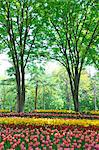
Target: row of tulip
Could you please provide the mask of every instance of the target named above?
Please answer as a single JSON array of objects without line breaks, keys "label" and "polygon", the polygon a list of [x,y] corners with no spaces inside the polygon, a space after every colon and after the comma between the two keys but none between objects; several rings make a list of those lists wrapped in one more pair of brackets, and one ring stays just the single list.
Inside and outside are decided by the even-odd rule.
[{"label": "row of tulip", "polygon": [[99,115],[99,111],[98,110],[96,111],[91,111],[88,113],[95,114]]},{"label": "row of tulip", "polygon": [[0,150],[42,150],[75,150],[79,149],[86,150],[99,150],[99,131],[97,127],[85,127],[81,126],[77,127],[73,126],[54,126],[56,127],[50,126],[45,126],[47,127],[41,126],[35,126],[15,125],[4,125],[0,124]]},{"label": "row of tulip", "polygon": [[[41,110],[33,110],[33,112],[37,112],[40,113],[38,112],[49,113],[75,113],[75,111],[69,110],[43,110],[39,109]],[[0,112],[3,113],[9,113],[10,111],[11,110],[1,109]]]},{"label": "row of tulip", "polygon": [[55,118],[55,119],[39,118],[27,118],[21,117],[23,118],[19,117],[9,117],[9,118],[7,117],[3,118],[5,117],[1,117],[0,120],[0,124],[13,124],[17,125],[18,124],[33,125],[44,125],[42,126],[47,125],[55,125],[53,126],[60,125],[71,125],[82,126],[86,126],[84,127],[89,126],[95,126],[99,127],[99,120],[95,120],[81,119],[61,119]]},{"label": "row of tulip", "polygon": [[75,114],[94,114],[99,115],[99,111],[98,110],[96,111],[90,111],[78,112],[78,113],[72,110],[33,110],[33,112],[44,113],[68,113],[72,114],[70,113]]},{"label": "row of tulip", "polygon": [[10,113],[10,110],[4,109],[0,109],[0,113]]},{"label": "row of tulip", "polygon": [[73,113],[74,115],[75,111],[71,110],[50,110],[52,109],[48,110],[38,109],[40,110],[33,110],[33,112],[44,113]]},{"label": "row of tulip", "polygon": [[44,118],[65,118],[63,119],[68,118],[83,119],[93,119],[91,120],[95,119],[99,119],[99,115],[95,115],[81,114],[71,114],[61,113],[63,114],[59,113],[36,113],[38,112],[30,113],[16,113],[10,112],[12,113],[0,113],[0,117],[34,117],[39,118],[37,117]]},{"label": "row of tulip", "polygon": [[[73,114],[77,114],[77,112],[76,112],[72,110],[43,110],[39,109],[41,110],[34,110],[31,112],[44,113],[62,113]],[[86,114],[92,114],[99,115],[99,111],[98,110],[96,111],[87,111],[80,113],[78,112],[78,114],[83,114],[81,113]],[[2,109],[1,108],[0,113],[9,113],[10,111],[11,110]]]}]

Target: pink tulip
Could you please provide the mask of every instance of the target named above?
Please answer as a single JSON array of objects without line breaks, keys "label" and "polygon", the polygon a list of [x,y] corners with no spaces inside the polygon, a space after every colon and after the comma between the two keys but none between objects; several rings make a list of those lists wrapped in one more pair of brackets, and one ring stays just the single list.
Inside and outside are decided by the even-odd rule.
[{"label": "pink tulip", "polygon": [[24,145],[20,145],[21,150],[26,150],[25,146]]},{"label": "pink tulip", "polygon": [[29,145],[28,150],[35,150],[30,146]]},{"label": "pink tulip", "polygon": [[0,145],[0,147],[3,147],[4,146],[4,142],[1,142]]},{"label": "pink tulip", "polygon": [[43,150],[47,150],[45,146],[43,149]]},{"label": "pink tulip", "polygon": [[33,138],[33,141],[36,142],[37,142],[37,138]]},{"label": "pink tulip", "polygon": [[52,150],[52,146],[49,146],[49,150]]},{"label": "pink tulip", "polygon": [[15,142],[12,146],[13,149],[15,149],[17,145]]},{"label": "pink tulip", "polygon": [[44,147],[44,144],[41,144],[42,147]]},{"label": "pink tulip", "polygon": [[35,142],[37,143],[33,143],[33,146],[38,147],[40,144],[40,142]]},{"label": "pink tulip", "polygon": [[81,144],[77,145],[77,148],[80,149],[81,148]]},{"label": "pink tulip", "polygon": [[99,144],[96,144],[95,146],[96,150],[99,150]]},{"label": "pink tulip", "polygon": [[41,150],[41,149],[37,147],[37,148],[34,149],[36,150]]}]

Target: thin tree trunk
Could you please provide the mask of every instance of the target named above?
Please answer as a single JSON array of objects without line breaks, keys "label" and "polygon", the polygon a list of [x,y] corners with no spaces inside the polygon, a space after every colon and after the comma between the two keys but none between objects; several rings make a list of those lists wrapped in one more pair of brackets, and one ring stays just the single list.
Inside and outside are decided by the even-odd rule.
[{"label": "thin tree trunk", "polygon": [[3,83],[3,101],[2,99],[3,105],[3,110],[4,108],[4,103],[6,100],[6,98],[5,87]]},{"label": "thin tree trunk", "polygon": [[93,86],[94,90],[93,88],[94,96],[94,109],[97,110],[96,97],[96,87],[94,82],[94,88]]},{"label": "thin tree trunk", "polygon": [[43,108],[45,111],[45,95],[44,97],[45,93],[44,95],[45,91],[44,84],[43,86]]},{"label": "thin tree trunk", "polygon": [[76,66],[75,70],[75,74],[74,83],[74,87],[73,100],[75,105],[74,108],[75,106],[75,111],[78,112],[79,112],[79,98],[78,100],[79,89],[80,75],[78,72],[78,68]]},{"label": "thin tree trunk", "polygon": [[36,85],[35,92],[35,96],[34,107],[36,111],[37,108],[37,102],[38,90],[38,81],[36,81]]},{"label": "thin tree trunk", "polygon": [[16,76],[16,80],[17,94],[17,112],[20,112],[20,94],[21,90],[20,83],[20,75],[19,68],[17,68],[16,71],[15,78]]},{"label": "thin tree trunk", "polygon": [[25,98],[25,75],[24,68],[22,68],[22,73],[21,71],[22,77],[22,83],[21,87],[22,85],[21,98],[21,105],[20,108],[22,113],[24,110]]},{"label": "thin tree trunk", "polygon": [[67,81],[65,82],[66,86],[66,109],[69,110],[70,108],[70,100],[68,88],[68,82]]}]

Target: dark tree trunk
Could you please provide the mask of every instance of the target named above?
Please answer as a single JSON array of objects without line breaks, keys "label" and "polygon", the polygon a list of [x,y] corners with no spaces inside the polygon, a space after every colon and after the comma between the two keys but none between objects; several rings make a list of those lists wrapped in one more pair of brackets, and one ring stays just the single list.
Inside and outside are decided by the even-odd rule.
[{"label": "dark tree trunk", "polygon": [[80,75],[78,72],[78,68],[76,68],[75,71],[75,75],[73,81],[70,73],[71,72],[68,72],[70,83],[71,91],[74,105],[74,110],[77,112],[79,112],[79,98],[78,100],[79,89]]},{"label": "dark tree trunk", "polygon": [[42,107],[45,111],[45,89],[43,84],[43,101],[42,105],[43,103]]},{"label": "dark tree trunk", "polygon": [[20,107],[22,113],[24,110],[25,98],[25,75],[24,68],[22,68],[22,73],[21,71],[22,79],[22,83],[21,87],[22,85],[21,96],[21,109]]},{"label": "dark tree trunk", "polygon": [[66,109],[69,110],[70,108],[70,101],[69,92],[69,88],[68,90],[69,86],[68,88],[68,82],[67,81],[65,82],[66,86]]},{"label": "dark tree trunk", "polygon": [[19,109],[20,105],[20,74],[18,66],[16,69],[16,74],[15,75],[16,79],[16,83],[17,93],[17,108],[16,108],[18,113],[19,111],[20,113],[20,107]]},{"label": "dark tree trunk", "polygon": [[79,105],[78,92],[75,90],[73,94],[73,98],[74,106],[74,110],[77,112],[79,112]]},{"label": "dark tree trunk", "polygon": [[79,91],[79,79],[80,79],[78,74],[78,70],[75,75],[74,84],[74,89],[72,93],[74,105],[74,108],[76,112],[79,112],[79,101],[78,97]]},{"label": "dark tree trunk", "polygon": [[25,97],[25,88],[23,92],[21,87],[20,92],[18,88],[19,93],[18,91],[17,93],[17,112],[19,113],[24,111]]},{"label": "dark tree trunk", "polygon": [[96,87],[94,82],[93,85],[94,87],[93,88],[94,100],[94,109],[96,112],[97,109],[96,98],[97,100],[96,95]]},{"label": "dark tree trunk", "polygon": [[[18,70],[16,74],[17,90],[17,112],[19,113],[24,111],[25,97],[25,76],[24,69],[20,72],[22,73],[20,73],[19,69],[16,70]],[[21,74],[21,78],[20,79],[20,74]]]},{"label": "dark tree trunk", "polygon": [[37,108],[37,102],[38,90],[38,81],[36,81],[36,83],[35,94],[34,107],[35,111]]}]

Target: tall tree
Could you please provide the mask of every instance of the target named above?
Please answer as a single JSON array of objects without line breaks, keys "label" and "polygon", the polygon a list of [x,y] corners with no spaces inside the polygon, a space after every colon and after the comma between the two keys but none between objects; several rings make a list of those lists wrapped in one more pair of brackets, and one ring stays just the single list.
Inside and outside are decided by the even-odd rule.
[{"label": "tall tree", "polygon": [[[88,53],[88,55],[86,63],[88,65],[93,65],[98,72],[99,70],[99,44],[97,44],[97,47],[95,46],[92,47]],[[98,37],[98,42],[96,43],[99,43],[99,39]]]},{"label": "tall tree", "polygon": [[83,67],[86,61],[86,58],[90,52],[97,44],[98,37],[97,39],[99,29],[98,22],[99,24],[98,17],[98,2],[95,0],[85,0],[87,1],[81,0],[73,0],[61,1],[59,0],[47,1],[46,0],[41,2],[40,6],[41,10],[41,14],[44,18],[44,22],[46,19],[46,23],[44,23],[44,24],[46,31],[46,36],[47,34],[46,40],[48,41],[49,47],[49,54],[51,51],[51,58],[55,59],[65,66],[69,76],[70,83],[74,106],[75,111],[79,111],[79,102],[78,98],[79,90],[79,85],[81,73]]},{"label": "tall tree", "polygon": [[12,61],[15,74],[16,81],[17,95],[17,112],[21,112],[24,110],[25,98],[25,69],[30,57],[31,53],[35,53],[33,48],[35,47],[35,43],[36,35],[38,30],[38,26],[40,26],[39,21],[40,19],[36,11],[37,4],[31,0],[6,0],[4,1],[0,1],[0,10],[1,8],[0,15],[0,39],[3,44],[1,45],[5,46],[6,44],[6,49]]}]

